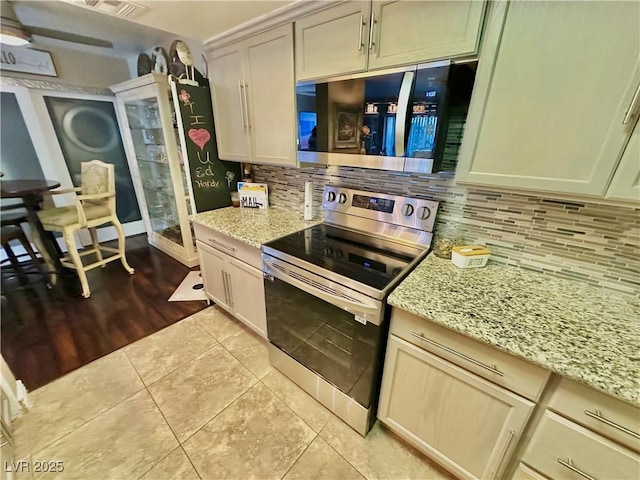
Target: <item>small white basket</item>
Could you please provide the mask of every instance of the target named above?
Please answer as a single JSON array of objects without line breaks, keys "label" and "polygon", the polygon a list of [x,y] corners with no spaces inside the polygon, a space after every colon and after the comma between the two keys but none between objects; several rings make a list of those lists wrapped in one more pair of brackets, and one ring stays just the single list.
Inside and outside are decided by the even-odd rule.
[{"label": "small white basket", "polygon": [[490,256],[490,252],[485,246],[473,245],[471,246],[456,246],[452,248],[452,253],[451,260],[453,264],[460,268],[475,268],[484,267],[487,263]]}]

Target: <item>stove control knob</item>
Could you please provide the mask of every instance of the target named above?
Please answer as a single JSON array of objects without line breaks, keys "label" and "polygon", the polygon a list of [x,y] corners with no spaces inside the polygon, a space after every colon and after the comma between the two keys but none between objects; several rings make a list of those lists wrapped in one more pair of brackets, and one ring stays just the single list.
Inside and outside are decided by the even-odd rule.
[{"label": "stove control knob", "polygon": [[342,250],[341,249],[337,249],[335,254],[335,258],[338,259],[342,259],[344,256],[344,254]]},{"label": "stove control knob", "polygon": [[402,213],[405,217],[409,217],[414,213],[414,209],[413,205],[409,204],[404,204],[402,207],[401,211]]},{"label": "stove control knob", "polygon": [[328,202],[334,202],[336,198],[336,193],[333,191],[329,191],[326,198]]},{"label": "stove control knob", "polygon": [[338,197],[338,203],[341,204],[345,204],[347,200],[347,195],[344,193],[340,193]]},{"label": "stove control knob", "polygon": [[332,258],[334,257],[334,250],[331,246],[327,246],[324,250],[325,256]]},{"label": "stove control knob", "polygon": [[427,207],[421,207],[419,215],[421,220],[425,220],[429,218],[431,215],[431,210]]}]

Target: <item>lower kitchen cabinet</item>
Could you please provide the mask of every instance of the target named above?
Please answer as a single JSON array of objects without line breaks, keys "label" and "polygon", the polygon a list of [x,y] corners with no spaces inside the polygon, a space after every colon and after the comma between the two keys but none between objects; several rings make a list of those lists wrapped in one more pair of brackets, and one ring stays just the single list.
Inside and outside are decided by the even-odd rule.
[{"label": "lower kitchen cabinet", "polygon": [[396,336],[391,334],[388,341],[378,415],[382,422],[420,450],[458,476],[465,478],[496,478],[504,469],[534,407],[534,403],[490,382]]},{"label": "lower kitchen cabinet", "polygon": [[[252,247],[236,248],[234,239],[221,239],[219,234],[214,238],[209,234],[204,241],[197,236],[200,230],[196,229],[197,246],[200,259],[200,264],[206,295],[218,305],[233,315],[261,336],[266,338],[266,313],[264,295],[263,277],[260,269],[253,265],[255,254],[259,257],[260,251]],[[244,258],[243,251],[249,254],[250,258]]]},{"label": "lower kitchen cabinet", "polygon": [[546,411],[541,421],[536,429],[523,458],[524,462],[551,479],[614,479],[618,480],[629,479],[638,479],[640,475],[640,457],[633,452],[550,411]]}]

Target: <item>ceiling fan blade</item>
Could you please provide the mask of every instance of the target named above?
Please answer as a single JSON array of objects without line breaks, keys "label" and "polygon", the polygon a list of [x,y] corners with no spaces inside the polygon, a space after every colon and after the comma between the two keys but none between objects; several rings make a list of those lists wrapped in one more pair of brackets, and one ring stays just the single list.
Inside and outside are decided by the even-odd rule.
[{"label": "ceiling fan blade", "polygon": [[32,35],[37,35],[60,40],[93,46],[109,48],[113,48],[113,43],[109,41],[86,36],[41,27],[33,26],[24,26]]}]

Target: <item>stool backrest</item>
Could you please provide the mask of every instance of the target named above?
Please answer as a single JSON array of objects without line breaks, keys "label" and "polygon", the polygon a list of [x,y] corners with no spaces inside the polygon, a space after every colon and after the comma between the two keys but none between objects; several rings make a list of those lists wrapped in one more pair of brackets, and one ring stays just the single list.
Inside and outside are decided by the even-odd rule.
[{"label": "stool backrest", "polygon": [[91,203],[96,203],[107,204],[110,208],[115,209],[115,168],[113,164],[103,162],[99,160],[94,160],[81,163],[81,194],[86,195],[106,193],[113,193],[114,195],[104,200],[99,200],[91,201]]}]

